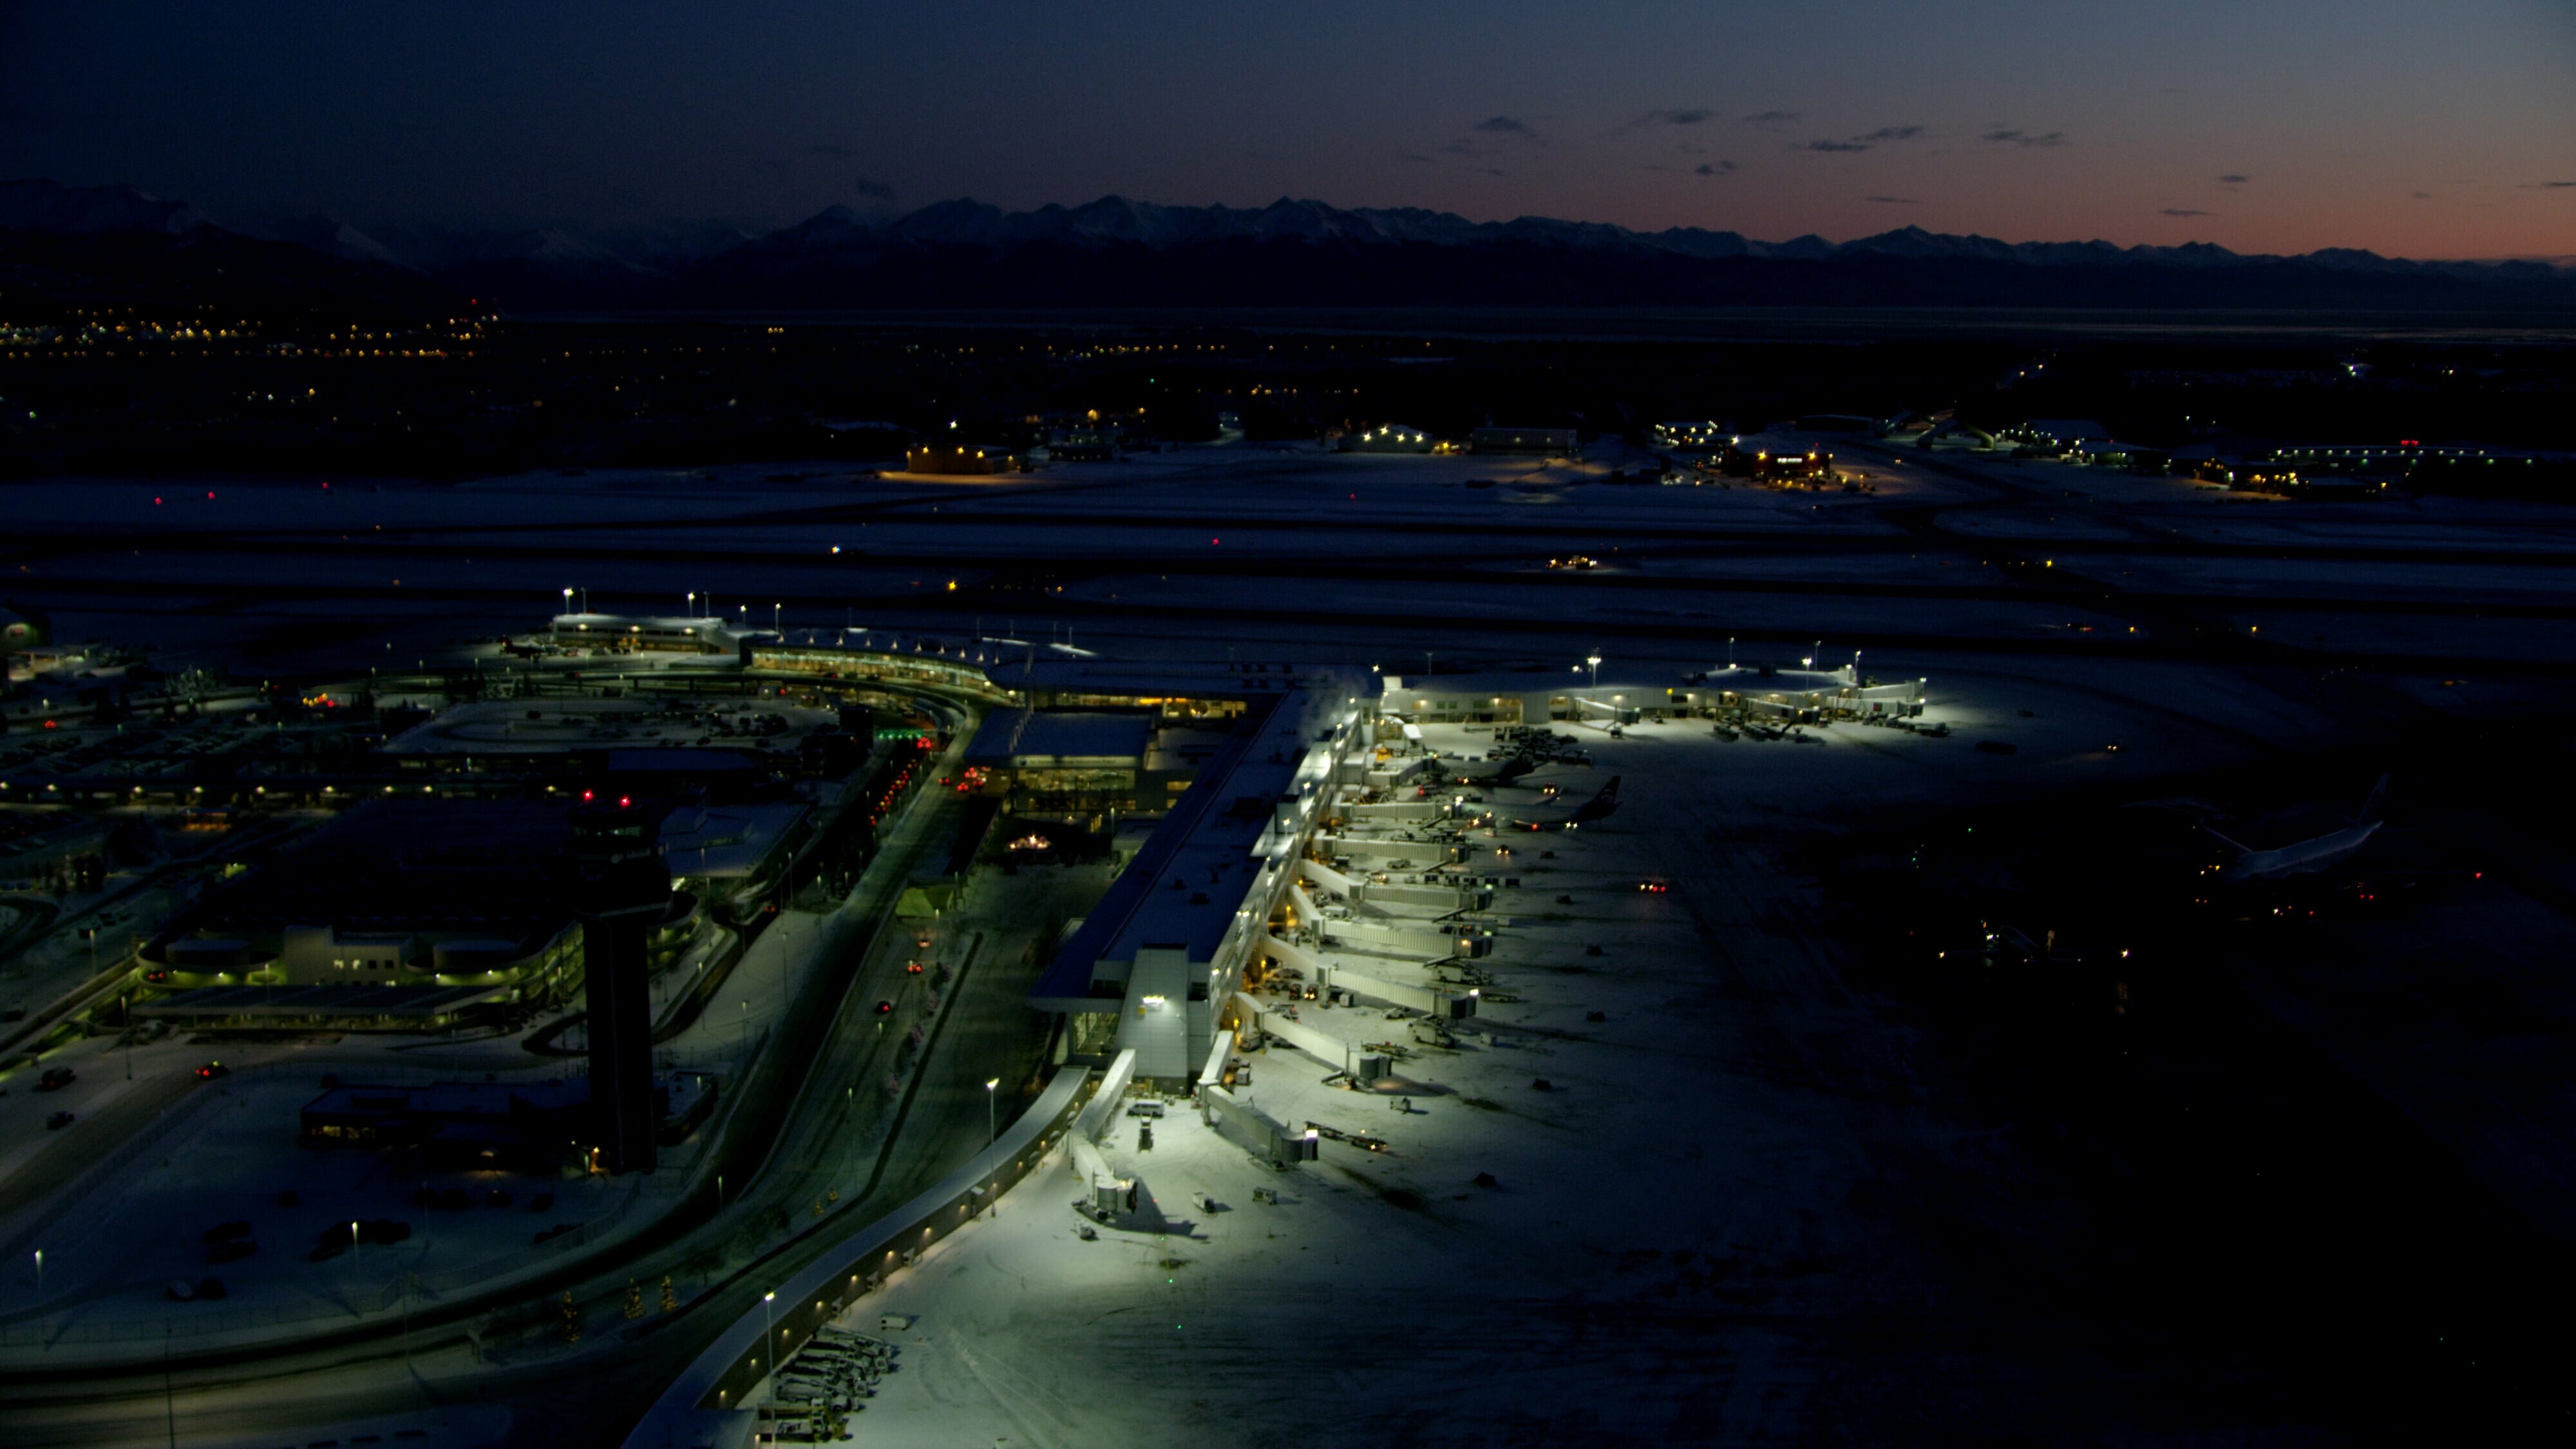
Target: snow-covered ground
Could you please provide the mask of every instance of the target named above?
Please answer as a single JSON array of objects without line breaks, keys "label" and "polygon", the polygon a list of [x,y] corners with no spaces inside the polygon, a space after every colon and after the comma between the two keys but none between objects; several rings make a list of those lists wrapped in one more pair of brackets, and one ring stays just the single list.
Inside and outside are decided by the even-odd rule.
[{"label": "snow-covered ground", "polygon": [[[2038,790],[2087,771],[2184,763],[2232,751],[2238,728],[2296,729],[2254,696],[2194,701],[2226,721],[2203,723],[2178,710],[2142,722],[2117,695],[2072,692],[2042,677],[1937,681],[1934,714],[1961,731],[1945,740],[1838,727],[1819,745],[1718,741],[1701,725],[1646,726],[1617,741],[1590,733],[1594,769],[1549,767],[1488,798],[1508,816],[1553,783],[1573,795],[1623,772],[1627,808],[1579,833],[1473,835],[1467,868],[1519,879],[1494,901],[1496,992],[1451,1048],[1420,1047],[1374,1092],[1325,1084],[1333,1066],[1277,1041],[1253,1055],[1248,1097],[1269,1116],[1383,1139],[1383,1154],[1327,1139],[1320,1162],[1281,1174],[1213,1132],[1179,1102],[1161,1120],[1114,1119],[1104,1151],[1141,1188],[1138,1218],[1083,1240],[1070,1204],[1082,1188],[1060,1160],[852,1309],[844,1325],[869,1334],[899,1314],[900,1367],[851,1423],[858,1442],[884,1445],[1226,1443],[1251,1446],[1805,1440],[1841,1423],[1876,1443],[1905,1426],[1927,1439],[2066,1423],[2063,1401],[1965,1416],[1945,1374],[1976,1374],[1980,1344],[2063,1332],[2046,1309],[2000,1330],[1985,1291],[1884,1196],[1906,1176],[2010,1170],[2009,1159],[1917,1095],[1905,1044],[1836,985],[1837,949],[1777,846],[1783,816],[1828,829],[1887,822],[1909,808]],[[2130,1412],[2118,1356],[2068,1350],[2066,1383],[2039,1399],[2097,1396],[2092,1412]],[[1407,1036],[1379,1010],[1303,1005],[1305,1024],[1352,1043]],[[1491,735],[1433,725],[1430,747],[1477,756]],[[2018,737],[2022,752],[2002,759],[1969,748],[1984,732]],[[2131,740],[2115,763],[2095,747],[2111,731]],[[1983,1201],[1934,1215],[1995,1212]]]},{"label": "snow-covered ground", "polygon": [[[298,1110],[321,1092],[324,1073],[348,1082],[411,1084],[459,1078],[534,1081],[583,1071],[581,1060],[531,1057],[513,1036],[473,1041],[352,1035],[284,1044],[216,1046],[181,1036],[136,1050],[130,1087],[122,1050],[100,1041],[75,1042],[47,1055],[37,1066],[74,1065],[81,1079],[62,1093],[16,1092],[0,1105],[0,1171],[49,1144],[39,1118],[54,1109],[94,1118],[131,1092],[166,1103],[123,1147],[104,1147],[90,1159],[110,1164],[68,1196],[57,1194],[0,1220],[0,1242],[25,1242],[27,1251],[0,1269],[0,1343],[91,1344],[159,1334],[173,1321],[187,1336],[250,1336],[347,1317],[387,1315],[543,1266],[555,1254],[646,1225],[684,1191],[708,1132],[664,1153],[660,1170],[644,1179],[421,1171],[410,1156],[372,1151],[314,1152],[297,1145]],[[702,1017],[656,1050],[657,1063],[715,1074],[728,1083],[780,1022],[798,974],[812,966],[825,917],[789,912],[755,942]],[[315,1262],[306,1256],[325,1235],[360,1219],[407,1221],[413,1236],[393,1247],[370,1245]],[[201,1233],[227,1220],[253,1223],[258,1253],[211,1267]],[[169,1282],[219,1276],[229,1295],[222,1302],[167,1303]],[[470,1208],[421,1207],[415,1192],[465,1188]],[[181,1090],[195,1066],[220,1058],[232,1075]],[[561,1226],[588,1230],[548,1249],[534,1235]],[[41,1302],[30,1252],[46,1251]],[[33,1082],[33,1066],[10,1084]]]},{"label": "snow-covered ground", "polygon": [[[993,480],[886,480],[847,465],[748,465],[681,472],[536,473],[460,484],[43,480],[8,485],[13,523],[35,534],[88,534],[100,542],[31,560],[13,588],[54,611],[57,635],[161,646],[159,663],[228,661],[270,673],[452,655],[465,641],[533,627],[575,586],[600,610],[676,614],[711,593],[720,612],[757,626],[774,603],[787,625],[947,630],[1047,628],[1051,602],[1102,638],[1128,627],[1208,653],[1259,635],[1258,612],[1310,597],[1342,623],[1372,613],[1443,636],[1579,620],[1608,640],[1680,629],[1847,636],[1951,634],[1963,645],[2055,641],[2073,624],[2103,636],[2156,630],[2120,609],[2118,592],[2225,602],[2277,596],[2450,608],[2492,597],[2554,608],[2559,564],[2497,562],[2576,548],[2576,525],[2537,505],[2435,498],[2354,504],[2267,503],[2114,471],[1930,454],[1821,438],[1872,475],[1875,494],[1611,483],[1609,455],[1579,464],[1515,457],[1388,457],[1259,444],[1189,447]],[[2403,628],[2316,631],[2314,642],[2355,654],[2421,651]],[[1990,561],[2069,545],[2066,586]],[[1578,553],[1603,563],[1581,578],[1545,574],[1546,559]],[[2451,553],[2419,564],[2349,556],[2355,550]],[[2074,608],[2051,595],[2104,588]],[[2272,555],[2175,553],[2195,545]]]}]

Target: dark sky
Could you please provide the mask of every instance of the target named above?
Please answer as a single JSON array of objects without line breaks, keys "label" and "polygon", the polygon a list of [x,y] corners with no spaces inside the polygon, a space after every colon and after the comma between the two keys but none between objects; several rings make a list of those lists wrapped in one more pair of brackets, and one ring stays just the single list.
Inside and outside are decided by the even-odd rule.
[{"label": "dark sky", "polygon": [[471,3],[0,3],[0,174],[136,184],[238,222],[314,210],[354,220],[615,225],[683,217],[781,224],[831,204],[903,209],[962,194],[1017,207],[1117,193],[1162,202],[1261,205],[1284,194],[1346,205],[1422,205],[1487,219],[1526,215],[1843,238],[1910,223],[2015,239],[2208,240],[2251,251],[2357,246],[2416,257],[2576,254],[2576,0],[1751,0],[1691,3],[1422,0],[1260,6],[1132,0],[1067,3]]}]

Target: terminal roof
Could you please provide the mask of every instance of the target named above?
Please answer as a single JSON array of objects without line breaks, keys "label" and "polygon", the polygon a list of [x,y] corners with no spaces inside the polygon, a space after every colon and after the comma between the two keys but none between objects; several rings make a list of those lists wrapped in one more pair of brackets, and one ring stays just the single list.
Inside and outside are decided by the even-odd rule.
[{"label": "terminal roof", "polygon": [[[1251,712],[1065,944],[1031,996],[1052,1001],[1090,998],[1095,967],[1102,961],[1132,961],[1137,947],[1184,947],[1194,961],[1208,960],[1221,940],[1255,871],[1248,851],[1269,823],[1272,803],[1295,765],[1248,767],[1245,762],[1279,710],[1276,700]],[[1234,800],[1258,797],[1258,811],[1235,812]]]},{"label": "terminal roof", "polygon": [[1439,675],[1385,677],[1384,708],[1400,713],[1410,708],[1413,698],[1485,695],[1511,697],[1540,693],[1608,697],[1615,693],[1659,696],[1681,684],[1677,677],[1668,676],[1644,679],[1605,673],[1595,686],[1587,669],[1563,671],[1500,671]]},{"label": "terminal roof", "polygon": [[995,711],[986,717],[963,758],[969,765],[1004,765],[1017,761],[1069,759],[1139,759],[1147,752],[1157,717],[1150,710],[1027,710]]},{"label": "terminal roof", "polygon": [[1090,693],[1141,698],[1172,696],[1193,697],[1275,694],[1336,671],[1287,661],[1150,661],[1095,659],[1035,659],[997,664],[986,671],[993,682],[1004,689]]},{"label": "terminal roof", "polygon": [[665,817],[658,832],[666,863],[673,875],[702,878],[750,876],[807,810],[802,803],[706,806],[682,805]]},{"label": "terminal roof", "polygon": [[1124,994],[1105,979],[1094,986],[1100,963],[1132,963],[1140,950],[1176,948],[1195,964],[1213,960],[1266,864],[1261,853],[1282,801],[1295,799],[1308,752],[1329,746],[1340,713],[1353,699],[1375,694],[1375,675],[1329,667],[1298,676],[1296,688],[1248,695],[1246,714],[1130,864],[1065,944],[1030,997],[1041,1010],[1077,1010]]}]

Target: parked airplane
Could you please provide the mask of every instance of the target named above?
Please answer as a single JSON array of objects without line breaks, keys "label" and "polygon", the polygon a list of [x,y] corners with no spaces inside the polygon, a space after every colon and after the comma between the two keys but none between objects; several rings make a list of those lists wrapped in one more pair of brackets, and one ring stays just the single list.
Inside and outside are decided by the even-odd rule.
[{"label": "parked airplane", "polygon": [[2221,879],[2236,883],[2275,879],[2320,870],[2355,853],[2379,830],[2387,776],[2381,776],[2350,826],[2268,850],[2253,850],[2204,825],[2204,831],[2237,853],[2220,868]]},{"label": "parked airplane", "polygon": [[1507,785],[1532,771],[1536,763],[1527,756],[1514,756],[1500,761],[1467,763],[1446,768],[1455,784],[1493,786]]},{"label": "parked airplane", "polygon": [[1567,830],[1608,818],[1618,810],[1621,777],[1613,775],[1595,795],[1562,816],[1552,817],[1498,818],[1498,823],[1509,827],[1534,831]]}]

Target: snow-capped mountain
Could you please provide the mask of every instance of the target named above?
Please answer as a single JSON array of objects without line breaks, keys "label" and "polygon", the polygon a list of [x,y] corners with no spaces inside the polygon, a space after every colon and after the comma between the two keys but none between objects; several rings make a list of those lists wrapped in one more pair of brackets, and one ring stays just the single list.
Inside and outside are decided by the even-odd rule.
[{"label": "snow-capped mountain", "polygon": [[209,219],[188,204],[158,198],[129,185],[71,188],[47,179],[28,179],[0,182],[0,229],[64,235],[143,232],[176,236],[209,224]]},{"label": "snow-capped mountain", "polygon": [[344,221],[321,214],[284,219],[256,229],[255,234],[282,241],[288,241],[328,256],[354,261],[365,261],[410,270],[423,270],[373,236]]},{"label": "snow-capped mountain", "polygon": [[[1542,306],[1873,305],[2101,307],[2576,307],[2576,274],[2543,262],[2414,262],[2341,248],[2292,257],[2241,255],[2208,243],[2123,247],[2105,241],[2015,242],[1908,227],[1836,243],[1809,234],[1776,243],[1698,227],[1655,231],[1534,217],[1487,223],[1422,208],[1343,208],[1287,197],[1258,208],[1162,205],[1110,195],[1084,204],[1013,211],[965,198],[938,202],[904,215],[871,215],[838,206],[766,235],[732,222],[678,222],[595,231],[560,227],[474,231],[423,224],[362,229],[331,218],[304,218],[264,232],[341,263],[415,272],[463,296],[510,308],[790,308],[1156,306]],[[27,180],[0,185],[0,231],[53,236],[147,233],[170,237],[228,235],[191,208],[125,187],[74,188]]]}]

